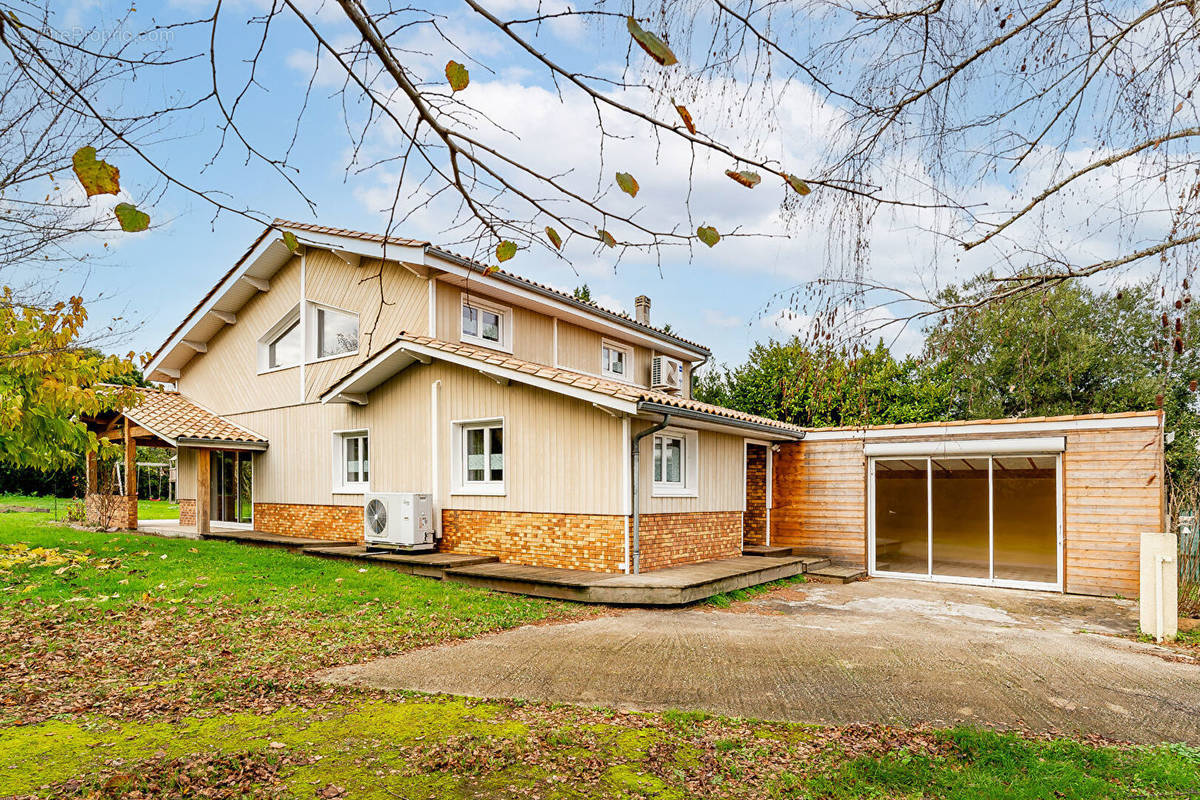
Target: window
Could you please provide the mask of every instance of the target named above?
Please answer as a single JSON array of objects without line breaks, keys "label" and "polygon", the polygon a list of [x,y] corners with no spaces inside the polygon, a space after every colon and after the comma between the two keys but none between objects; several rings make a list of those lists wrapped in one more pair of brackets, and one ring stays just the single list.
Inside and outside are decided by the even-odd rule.
[{"label": "window", "polygon": [[698,496],[698,439],[696,431],[690,431],[668,429],[654,436],[652,459],[653,496]]},{"label": "window", "polygon": [[358,315],[320,306],[313,306],[312,322],[315,333],[315,340],[313,346],[313,358],[318,359],[331,358],[358,353]]},{"label": "window", "polygon": [[303,351],[301,333],[299,305],[290,311],[261,337],[258,344],[258,371],[263,372],[296,366],[300,364]]},{"label": "window", "polygon": [[369,437],[367,431],[335,432],[334,439],[334,448],[335,490],[350,492],[366,491],[369,487],[370,469],[369,446]]},{"label": "window", "polygon": [[629,373],[632,360],[631,351],[627,348],[605,340],[602,345],[602,354],[601,375],[624,381],[630,381]]},{"label": "window", "polygon": [[455,494],[483,494],[500,495],[505,493],[504,429],[502,420],[455,423],[456,453],[456,477]]},{"label": "window", "polygon": [[482,345],[486,347],[511,351],[510,309],[483,302],[473,298],[468,300],[464,294],[461,307],[461,340]]}]

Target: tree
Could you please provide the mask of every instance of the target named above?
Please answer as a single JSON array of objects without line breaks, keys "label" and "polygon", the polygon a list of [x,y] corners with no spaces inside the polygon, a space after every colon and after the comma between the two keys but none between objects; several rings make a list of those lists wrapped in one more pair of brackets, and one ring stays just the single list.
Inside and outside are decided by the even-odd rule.
[{"label": "tree", "polygon": [[573,295],[575,299],[584,302],[592,302],[592,297],[589,286],[585,283],[573,290]]},{"label": "tree", "polygon": [[881,342],[874,348],[855,357],[847,351],[814,351],[798,336],[788,341],[754,345],[743,365],[731,370],[727,367],[710,369],[698,377],[693,389],[696,399],[807,427],[886,424],[929,421],[946,418],[949,398],[945,383],[914,358],[895,359]]}]

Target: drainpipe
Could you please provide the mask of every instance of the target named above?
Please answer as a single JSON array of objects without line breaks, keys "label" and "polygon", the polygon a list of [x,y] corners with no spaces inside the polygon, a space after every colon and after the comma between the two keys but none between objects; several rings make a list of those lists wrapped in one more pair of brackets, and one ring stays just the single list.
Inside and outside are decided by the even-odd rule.
[{"label": "drainpipe", "polygon": [[1156,613],[1155,640],[1160,643],[1164,640],[1166,627],[1165,612],[1163,607],[1164,591],[1163,582],[1164,584],[1163,570],[1166,565],[1174,563],[1174,557],[1163,553],[1156,556],[1155,575],[1155,592],[1156,598],[1155,607]]},{"label": "drainpipe", "polygon": [[671,415],[664,413],[661,421],[655,425],[633,436],[631,448],[631,500],[632,522],[632,574],[640,574],[640,549],[639,526],[640,513],[639,502],[639,466],[640,440],[664,429],[669,423]]}]

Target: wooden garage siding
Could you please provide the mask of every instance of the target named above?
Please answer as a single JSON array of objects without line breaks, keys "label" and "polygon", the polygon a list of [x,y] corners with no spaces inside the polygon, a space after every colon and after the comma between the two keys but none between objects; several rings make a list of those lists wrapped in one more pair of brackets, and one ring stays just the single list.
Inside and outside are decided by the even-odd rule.
[{"label": "wooden garage siding", "polygon": [[[1063,435],[1067,440],[1063,456],[1064,588],[1068,593],[1138,596],[1140,534],[1165,528],[1165,505],[1162,424],[1153,427],[1119,428],[1080,431],[1039,429],[1011,434],[940,436],[939,440],[1023,437],[1029,435]],[[772,520],[772,544],[796,547],[858,566],[866,565],[867,531],[866,461],[861,438],[842,440],[809,440],[782,446],[775,457]],[[929,441],[916,429],[908,429],[894,437],[872,438],[872,442]]]}]

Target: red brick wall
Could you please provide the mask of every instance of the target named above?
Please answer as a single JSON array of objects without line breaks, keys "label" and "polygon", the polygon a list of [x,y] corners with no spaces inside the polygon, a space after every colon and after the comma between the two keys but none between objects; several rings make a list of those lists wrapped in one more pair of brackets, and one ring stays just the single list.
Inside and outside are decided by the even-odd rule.
[{"label": "red brick wall", "polygon": [[767,523],[766,491],[767,469],[767,447],[759,445],[748,445],[746,449],[746,508],[744,520],[744,543],[750,545],[765,545],[767,541],[766,533]]},{"label": "red brick wall", "polygon": [[255,503],[253,509],[255,530],[290,536],[324,539],[338,541],[363,541],[363,508],[356,505],[346,506],[295,504]]},{"label": "red brick wall", "polygon": [[715,559],[731,558],[741,556],[742,530],[742,512],[695,512],[687,513],[641,514],[639,520],[639,534],[641,545],[641,571],[645,572],[675,565]]},{"label": "red brick wall", "polygon": [[179,499],[179,522],[181,527],[194,527],[196,524],[196,501],[192,499]]},{"label": "red brick wall", "polygon": [[507,563],[607,572],[619,572],[624,558],[624,517],[615,515],[563,514],[443,509],[443,536],[440,551],[495,556]]}]

